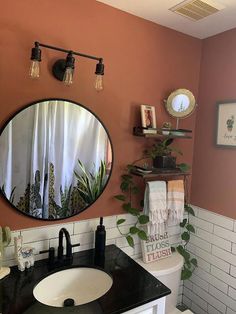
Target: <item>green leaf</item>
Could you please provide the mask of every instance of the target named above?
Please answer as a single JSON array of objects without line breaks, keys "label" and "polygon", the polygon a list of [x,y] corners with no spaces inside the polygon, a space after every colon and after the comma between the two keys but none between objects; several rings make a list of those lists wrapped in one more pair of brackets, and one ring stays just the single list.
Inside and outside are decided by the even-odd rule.
[{"label": "green leaf", "polygon": [[192,258],[190,262],[196,267],[198,266],[198,263],[196,258]]},{"label": "green leaf", "polygon": [[149,222],[149,216],[145,215],[140,215],[142,216],[139,216],[138,220],[140,224],[145,224]]},{"label": "green leaf", "polygon": [[117,221],[117,225],[119,225],[125,222],[127,220],[125,219],[120,219]]},{"label": "green leaf", "polygon": [[142,230],[141,229],[138,233],[138,235],[141,240],[145,240],[145,242],[148,238],[146,232]]},{"label": "green leaf", "polygon": [[187,241],[189,241],[190,237],[189,233],[188,232],[184,232],[184,234],[183,232],[181,236],[182,240]]},{"label": "green leaf", "polygon": [[172,145],[173,139],[171,138],[166,139],[163,143],[165,146],[169,146],[171,143]]},{"label": "green leaf", "polygon": [[180,223],[180,227],[184,228],[187,222],[187,219],[185,219]]},{"label": "green leaf", "polygon": [[138,209],[134,208],[129,208],[127,211],[128,213],[134,216],[137,216],[141,213],[140,212]]},{"label": "green leaf", "polygon": [[190,224],[189,223],[186,227],[186,229],[190,232],[195,233],[195,228]]},{"label": "green leaf", "polygon": [[182,256],[184,257],[185,263],[187,263],[188,265],[190,258],[190,254],[186,251],[184,249]]},{"label": "green leaf", "polygon": [[179,253],[184,257],[185,261],[186,262],[188,263],[190,258],[190,254],[186,251],[182,245],[180,245],[176,247],[176,249],[178,252]]},{"label": "green leaf", "polygon": [[135,170],[136,169],[134,165],[130,164],[127,165],[127,169],[128,171]]},{"label": "green leaf", "polygon": [[187,260],[186,262],[185,260],[185,266],[187,266],[187,268],[191,270],[192,266],[191,262],[189,261],[191,260]]},{"label": "green leaf", "polygon": [[139,230],[137,227],[133,226],[134,227],[130,227],[129,232],[132,234],[136,234],[140,231]]},{"label": "green leaf", "polygon": [[116,198],[116,199],[121,201],[125,201],[126,199],[125,195],[115,195],[114,198]]},{"label": "green leaf", "polygon": [[132,193],[134,194],[138,194],[139,192],[139,188],[137,186],[133,186],[131,189]]},{"label": "green leaf", "polygon": [[184,250],[183,246],[182,245],[178,245],[176,248],[177,252],[181,254],[181,256]]},{"label": "green leaf", "polygon": [[129,189],[129,182],[125,181],[123,181],[120,186],[120,188],[124,193],[124,191],[128,191]]},{"label": "green leaf", "polygon": [[190,170],[191,167],[189,167],[191,166],[185,163],[180,163],[182,164],[178,164],[178,169],[179,167],[182,172],[186,172]]},{"label": "green leaf", "polygon": [[131,246],[133,249],[134,245],[134,241],[132,237],[133,236],[128,235],[127,237],[126,235],[126,239],[130,247]]},{"label": "green leaf", "polygon": [[132,176],[130,175],[124,174],[126,175],[122,175],[121,178],[126,181],[130,181],[132,178]]},{"label": "green leaf", "polygon": [[131,207],[131,203],[124,203],[122,206],[123,209],[128,212],[129,211]]},{"label": "green leaf", "polygon": [[193,215],[191,216],[195,216],[195,215],[194,211],[192,207],[188,205],[185,205],[185,210],[187,213]]},{"label": "green leaf", "polygon": [[184,268],[181,273],[181,280],[185,280],[190,278],[192,275],[192,271],[188,269]]}]

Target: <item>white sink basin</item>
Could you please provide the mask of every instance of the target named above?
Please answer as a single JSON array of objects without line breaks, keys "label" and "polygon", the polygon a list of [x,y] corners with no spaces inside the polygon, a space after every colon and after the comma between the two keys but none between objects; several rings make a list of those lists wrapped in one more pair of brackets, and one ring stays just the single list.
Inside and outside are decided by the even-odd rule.
[{"label": "white sink basin", "polygon": [[111,288],[113,281],[109,275],[103,271],[94,268],[80,267],[76,268],[72,268],[60,271],[50,275],[39,282],[35,287],[33,291],[34,297],[40,302],[46,305],[57,307],[61,307],[65,306],[64,301],[68,299],[74,299],[74,305],[81,305],[95,300],[102,296]]}]

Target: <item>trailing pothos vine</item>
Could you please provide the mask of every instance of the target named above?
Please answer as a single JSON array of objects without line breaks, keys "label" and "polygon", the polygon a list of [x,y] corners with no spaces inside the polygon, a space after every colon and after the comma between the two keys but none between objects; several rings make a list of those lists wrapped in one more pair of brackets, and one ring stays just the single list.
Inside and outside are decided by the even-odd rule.
[{"label": "trailing pothos vine", "polygon": [[[121,176],[121,181],[120,188],[123,193],[115,196],[114,197],[122,203],[122,207],[124,211],[136,217],[136,221],[133,226],[130,227],[128,231],[122,231],[122,225],[127,219],[121,219],[117,220],[117,227],[121,235],[125,237],[128,243],[132,247],[134,247],[134,240],[133,236],[136,235],[142,240],[147,240],[148,238],[146,233],[143,227],[149,222],[149,217],[141,212],[143,205],[142,203],[138,209],[132,205],[132,196],[136,195],[140,192],[139,187],[135,184],[134,180],[134,176],[132,174],[133,165],[127,165],[126,173]],[[181,234],[182,244],[180,244],[176,247],[171,247],[172,251],[176,251],[183,256],[184,260],[183,268],[181,274],[181,280],[189,279],[197,266],[197,259],[191,256],[191,254],[187,250],[187,245],[190,241],[191,233],[195,233],[195,230],[193,226],[190,222],[190,216],[195,216],[193,208],[189,205],[185,203],[185,211],[187,214],[187,218],[184,218],[180,225],[182,231]]]},{"label": "trailing pothos vine", "polygon": [[181,272],[181,280],[185,280],[190,278],[195,269],[198,265],[197,263],[197,259],[192,257],[190,253],[188,252],[186,248],[188,243],[189,243],[191,235],[191,233],[195,233],[195,229],[191,223],[190,225],[190,221],[189,219],[190,215],[195,216],[194,210],[193,209],[190,205],[186,204],[185,205],[185,212],[187,212],[187,218],[183,219],[184,220],[180,223],[180,227],[182,228],[181,238],[183,242],[183,244],[178,245],[176,248],[172,247],[172,251],[176,251],[183,256],[184,260],[184,263],[183,268]]},{"label": "trailing pothos vine", "polygon": [[143,230],[143,226],[149,222],[149,217],[141,213],[142,208],[135,208],[132,204],[132,195],[137,195],[139,192],[139,187],[135,183],[133,179],[133,175],[131,173],[132,165],[127,165],[127,174],[123,174],[121,177],[121,181],[120,188],[123,194],[116,195],[115,198],[123,203],[122,207],[124,211],[130,214],[135,217],[136,217],[136,221],[133,226],[130,227],[128,231],[122,231],[122,225],[127,219],[121,219],[117,220],[117,227],[121,235],[126,237],[128,244],[132,247],[134,247],[134,240],[133,236],[136,235],[142,240],[147,240],[147,233]]}]

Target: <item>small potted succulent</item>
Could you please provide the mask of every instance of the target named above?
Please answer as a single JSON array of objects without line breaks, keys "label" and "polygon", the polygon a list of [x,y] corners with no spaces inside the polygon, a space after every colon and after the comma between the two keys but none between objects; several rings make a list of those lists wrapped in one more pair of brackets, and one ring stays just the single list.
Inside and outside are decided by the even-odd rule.
[{"label": "small potted succulent", "polygon": [[176,148],[172,146],[170,146],[174,140],[170,138],[166,138],[166,139],[159,141],[152,146],[150,150],[146,151],[145,150],[145,155],[152,158],[153,160],[153,167],[156,168],[167,168],[171,169],[176,168],[176,156],[172,156],[171,153],[174,152],[178,153],[178,154],[182,155],[182,152]]}]

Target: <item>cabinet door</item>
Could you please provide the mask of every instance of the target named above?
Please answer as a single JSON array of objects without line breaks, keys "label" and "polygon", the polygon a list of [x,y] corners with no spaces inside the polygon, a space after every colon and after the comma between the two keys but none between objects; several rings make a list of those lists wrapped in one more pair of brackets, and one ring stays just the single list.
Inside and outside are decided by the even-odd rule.
[{"label": "cabinet door", "polygon": [[159,299],[135,308],[122,314],[165,314],[165,297]]}]

